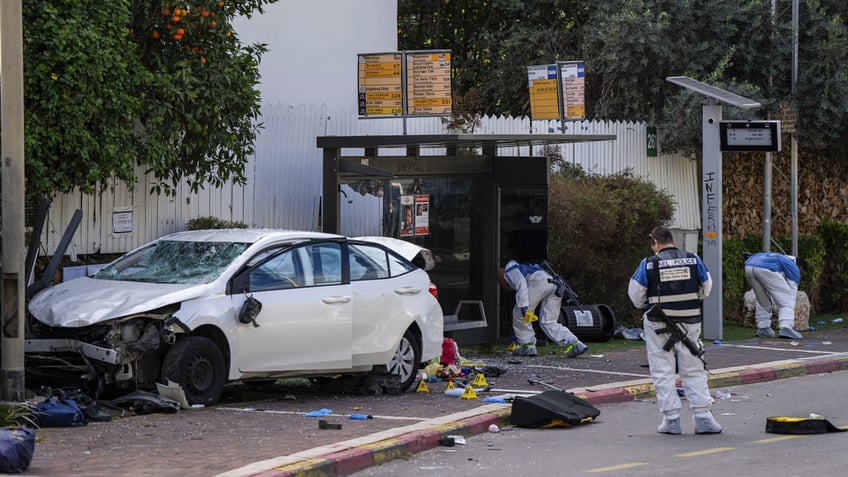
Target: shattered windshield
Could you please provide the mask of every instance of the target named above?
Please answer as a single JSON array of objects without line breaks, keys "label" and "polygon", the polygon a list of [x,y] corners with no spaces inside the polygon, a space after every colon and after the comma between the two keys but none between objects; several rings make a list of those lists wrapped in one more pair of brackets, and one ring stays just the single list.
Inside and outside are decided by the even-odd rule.
[{"label": "shattered windshield", "polygon": [[249,247],[250,243],[215,242],[164,241],[160,241],[123,257],[114,263],[98,271],[92,278],[96,279],[178,284],[197,284],[210,282],[217,278],[231,262]]}]

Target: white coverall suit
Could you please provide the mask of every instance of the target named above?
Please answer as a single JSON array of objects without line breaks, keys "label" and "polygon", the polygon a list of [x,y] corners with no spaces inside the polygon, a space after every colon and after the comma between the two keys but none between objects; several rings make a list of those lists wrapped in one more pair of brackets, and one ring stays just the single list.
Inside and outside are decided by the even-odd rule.
[{"label": "white coverall suit", "polygon": [[578,342],[578,338],[566,327],[558,323],[562,298],[556,295],[557,284],[549,282],[552,276],[538,265],[520,263],[511,259],[506,265],[504,272],[504,276],[508,284],[515,292],[515,299],[516,303],[512,313],[514,331],[518,345],[536,345],[536,340],[532,322],[528,323],[524,322],[524,310],[533,310],[540,305],[539,320],[541,328],[550,339],[560,345],[565,346]]}]

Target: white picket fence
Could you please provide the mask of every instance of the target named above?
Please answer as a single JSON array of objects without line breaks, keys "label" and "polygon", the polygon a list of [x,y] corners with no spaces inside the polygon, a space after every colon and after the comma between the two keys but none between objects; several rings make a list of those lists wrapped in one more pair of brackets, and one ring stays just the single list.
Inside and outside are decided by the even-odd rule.
[{"label": "white picket fence", "polygon": [[[251,226],[315,230],[319,229],[319,212],[322,193],[322,151],[315,145],[318,136],[368,135],[409,134],[446,134],[445,126],[439,117],[408,118],[405,125],[402,119],[359,119],[355,111],[331,111],[326,106],[304,105],[296,107],[279,105],[264,107],[261,120],[264,127],[256,143],[256,151],[246,168],[247,184],[205,189],[193,194],[185,185],[179,188],[175,196],[150,195],[151,178],[137,170],[140,180],[133,190],[118,181],[102,194],[69,193],[54,198],[42,238],[41,254],[53,255],[75,210],[82,210],[83,220],[72,241],[68,254],[117,253],[125,252],[163,235],[185,229],[188,219],[205,216],[243,222]],[[678,202],[672,228],[692,231],[700,228],[699,175],[695,161],[679,156],[647,157],[645,124],[629,122],[570,122],[562,132],[558,121],[531,121],[527,118],[484,117],[473,133],[490,134],[548,133],[616,135],[616,141],[577,143],[560,146],[564,160],[592,173],[606,175],[629,169],[669,192]],[[350,235],[381,234],[382,199],[360,194],[344,186],[347,200],[341,200],[341,232]],[[501,149],[499,155],[529,156],[531,152],[527,146]],[[437,149],[422,149],[421,155],[446,153]],[[380,153],[403,155],[406,151],[400,148]],[[540,149],[532,151],[532,155],[542,155]]]}]

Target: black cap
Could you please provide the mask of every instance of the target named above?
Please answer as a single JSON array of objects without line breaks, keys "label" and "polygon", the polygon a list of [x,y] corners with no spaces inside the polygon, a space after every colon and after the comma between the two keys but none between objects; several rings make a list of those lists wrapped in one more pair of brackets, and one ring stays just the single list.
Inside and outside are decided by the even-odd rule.
[{"label": "black cap", "polygon": [[654,228],[651,232],[649,237],[655,240],[659,243],[673,243],[673,237],[671,231],[665,227],[660,226]]}]

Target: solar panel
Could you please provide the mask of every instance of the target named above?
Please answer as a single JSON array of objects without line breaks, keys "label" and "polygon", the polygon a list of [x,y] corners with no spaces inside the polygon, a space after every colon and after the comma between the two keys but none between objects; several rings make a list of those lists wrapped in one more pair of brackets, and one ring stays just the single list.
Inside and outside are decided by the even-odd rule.
[{"label": "solar panel", "polygon": [[760,108],[761,104],[755,101],[704,83],[698,81],[684,76],[678,76],[674,77],[667,77],[666,80],[685,88],[703,95],[720,101],[730,105],[745,109]]}]

